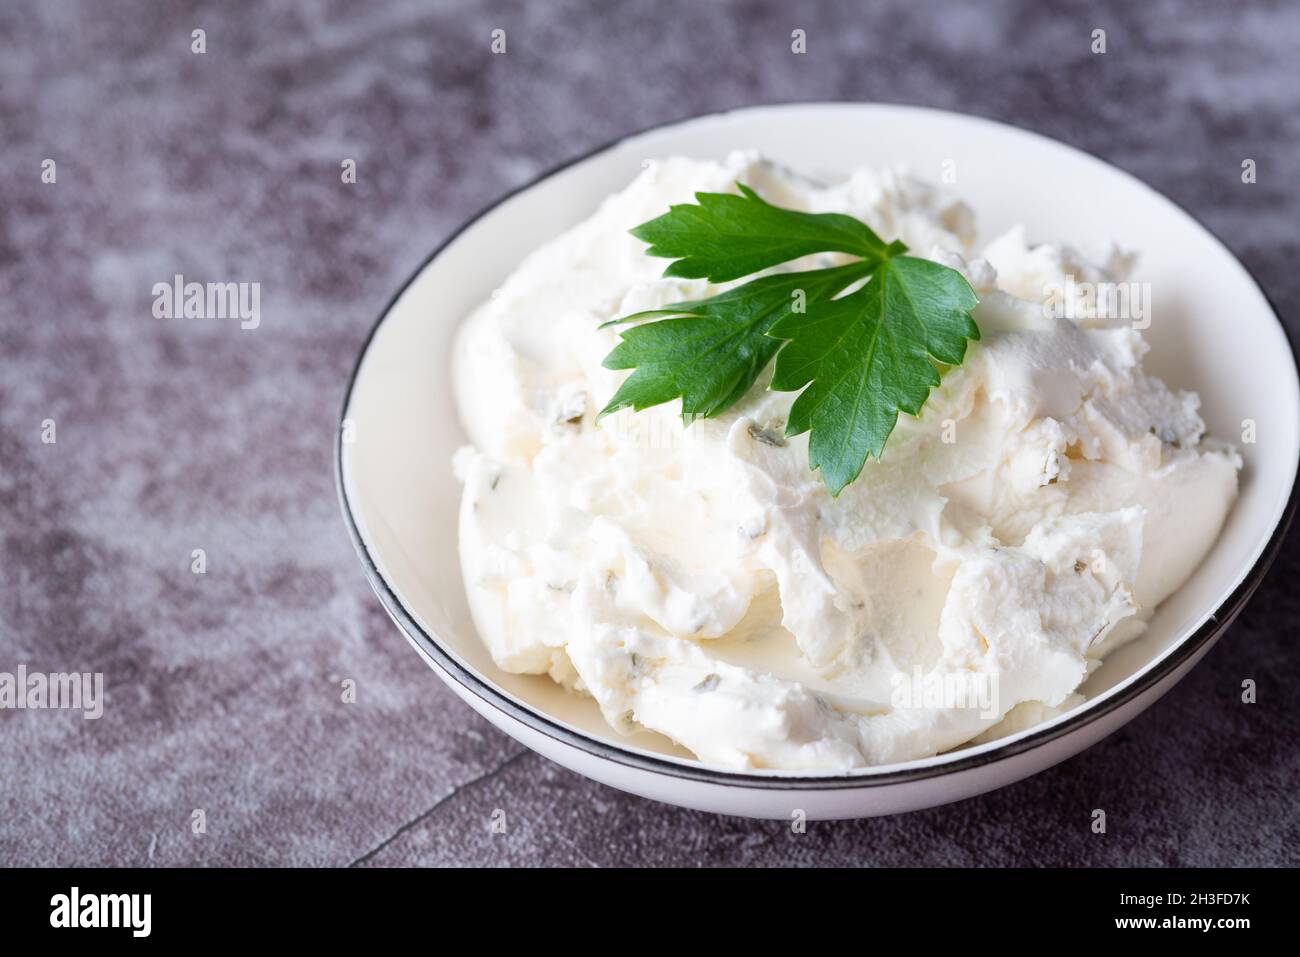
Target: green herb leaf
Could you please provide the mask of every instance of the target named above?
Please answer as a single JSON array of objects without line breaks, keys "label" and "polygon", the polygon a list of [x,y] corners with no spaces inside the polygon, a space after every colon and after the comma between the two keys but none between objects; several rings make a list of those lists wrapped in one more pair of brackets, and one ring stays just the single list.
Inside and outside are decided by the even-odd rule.
[{"label": "green herb leaf", "polygon": [[809,432],[810,467],[821,470],[824,482],[836,495],[859,475],[868,456],[879,457],[901,411],[916,415],[941,377],[934,361],[955,366],[963,360],[968,339],[979,339],[979,329],[969,314],[978,301],[964,278],[956,271],[928,260],[899,255],[879,265],[863,288],[836,301],[813,303],[804,315],[788,314],[770,326],[769,335],[789,340],[778,354],[771,388],[782,392],[805,388],[792,407],[786,434]]},{"label": "green herb leaf", "polygon": [[[607,324],[649,320],[628,329],[603,363],[610,369],[633,369],[600,415],[629,407],[639,410],[681,398],[684,416],[717,416],[740,400],[776,355],[771,388],[780,391],[804,390],[793,403],[785,434],[809,433],[809,461],[835,496],[860,474],[868,456],[880,457],[900,411],[916,415],[941,376],[937,363],[956,365],[964,359],[967,341],[980,335],[971,313],[978,301],[962,274],[940,264],[908,256],[902,242],[885,243],[865,224],[842,214],[810,214],[771,206],[742,184],[741,195],[697,193],[697,205],[680,205],[631,231],[649,244],[648,254],[673,259],[664,275],[726,283],[813,253],[840,252],[857,257],[848,264],[826,269],[762,276],[713,297],[626,316]],[[869,281],[852,293],[843,292],[864,278]]]},{"label": "green herb leaf", "polygon": [[623,322],[662,316],[669,317],[628,329],[603,363],[608,369],[635,369],[601,412],[601,416],[629,406],[639,410],[681,397],[684,415],[716,416],[742,398],[782,344],[766,334],[774,323],[811,303],[829,299],[868,274],[876,264],[861,261],[823,270],[779,274],[758,278],[707,300],[678,303],[662,309],[640,313],[617,320]]},{"label": "green herb leaf", "polygon": [[842,252],[868,259],[880,259],[889,254],[890,247],[862,222],[847,215],[830,213],[814,214],[785,209],[768,204],[751,189],[737,183],[742,194],[696,193],[697,204],[672,205],[669,212],[631,230],[633,235],[649,244],[648,255],[679,260],[665,268],[665,277],[704,278],[716,283],[731,281],[816,252]]}]

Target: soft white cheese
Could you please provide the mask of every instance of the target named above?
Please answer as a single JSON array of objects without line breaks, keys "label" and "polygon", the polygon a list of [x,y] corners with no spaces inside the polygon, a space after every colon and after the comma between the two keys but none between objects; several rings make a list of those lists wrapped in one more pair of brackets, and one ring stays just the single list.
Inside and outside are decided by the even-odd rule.
[{"label": "soft white cheese", "polygon": [[[1076,312],[1075,319],[1054,318],[1043,302],[1068,277],[1091,283],[1121,280],[1130,259],[1114,252],[1096,265],[1063,246],[1030,246],[1020,230],[997,239],[977,258],[971,212],[933,187],[898,173],[861,170],[839,185],[822,188],[745,152],[720,163],[671,158],[654,163],[583,223],[536,251],[463,326],[452,363],[457,402],[471,441],[455,462],[465,485],[459,526],[463,574],[477,628],[501,668],[545,675],[596,701],[614,728],[658,730],[708,762],[733,767],[834,770],[923,757],[1024,727],[1081,701],[1076,691],[1106,651],[1138,634],[1155,606],[1185,579],[1211,545],[1236,494],[1238,455],[1206,440],[1195,394],[1170,390],[1140,369],[1146,343],[1134,326]],[[807,464],[807,437],[783,438],[792,395],[757,386],[727,414],[683,427],[676,404],[594,420],[626,374],[601,367],[618,334],[599,325],[612,317],[718,292],[705,281],[669,279],[627,230],[701,191],[724,191],[746,182],[779,206],[853,214],[913,250],[964,271],[976,289],[981,338],[931,395],[919,419],[902,415],[884,453],[835,499]]]}]

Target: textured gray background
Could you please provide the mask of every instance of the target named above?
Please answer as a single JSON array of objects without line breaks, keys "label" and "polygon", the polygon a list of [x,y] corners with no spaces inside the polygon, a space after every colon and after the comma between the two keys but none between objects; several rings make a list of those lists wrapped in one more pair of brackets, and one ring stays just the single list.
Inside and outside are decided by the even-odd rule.
[{"label": "textured gray background", "polygon": [[[5,2],[0,21],[0,669],[105,671],[110,701],[100,722],[66,712],[0,712],[0,863],[137,864],[1219,864],[1296,862],[1300,667],[1295,654],[1300,548],[1295,535],[1242,619],[1184,683],[1121,733],[1037,778],[955,806],[883,820],[814,824],[800,837],[784,826],[681,811],[604,789],[524,751],[462,706],[408,648],[370,594],[341,523],[333,487],[330,443],[346,377],[377,311],[428,251],[474,211],[547,168],[625,132],[693,114],[781,100],[876,100],[933,105],[1011,121],[1085,148],[1155,184],[1221,234],[1288,314],[1299,298],[1300,19],[1294,6],[1154,3],[1101,5],[873,3],[97,3]],[[262,282],[261,329],[153,320],[150,287],[178,272],[195,279]],[[1093,27],[1107,28],[1109,53],[1097,58],[1087,49]],[[508,29],[509,54],[489,56],[489,31]],[[1259,681],[1259,705],[1238,703],[1242,677]],[[1259,161],[1258,185],[1239,184],[1241,158]],[[340,185],[342,158],[358,159],[359,183]],[[1091,809],[1108,811],[1109,834],[1089,833]],[[357,679],[359,702],[340,703],[340,678]],[[808,54],[789,54],[792,28],[808,31]],[[190,574],[190,551],[207,549],[208,574]],[[44,157],[58,160],[57,186],[38,179]],[[40,422],[57,419],[57,445],[39,443]],[[509,832],[492,837],[488,815],[505,809]],[[207,30],[207,54],[190,53],[192,28]],[[193,808],[207,810],[208,834],[190,833]]]}]

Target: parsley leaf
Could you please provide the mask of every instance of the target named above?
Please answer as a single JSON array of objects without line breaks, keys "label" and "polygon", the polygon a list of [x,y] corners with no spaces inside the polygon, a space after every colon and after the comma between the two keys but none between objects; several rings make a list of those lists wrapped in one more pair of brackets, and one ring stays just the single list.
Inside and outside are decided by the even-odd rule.
[{"label": "parsley leaf", "polygon": [[815,271],[778,274],[759,278],[707,300],[680,303],[616,320],[624,322],[659,316],[672,316],[625,330],[621,341],[603,361],[609,369],[634,369],[602,411],[601,416],[629,406],[637,411],[681,397],[684,415],[716,416],[744,396],[782,344],[767,334],[773,324],[794,314],[795,305],[829,299],[869,273],[871,266],[860,261],[848,265]]},{"label": "parsley leaf", "polygon": [[[677,303],[613,320],[610,324],[641,322],[621,333],[621,341],[603,361],[608,369],[634,369],[599,415],[630,407],[638,410],[680,399],[685,416],[717,416],[741,399],[775,356],[772,390],[803,391],[792,404],[786,435],[809,433],[809,462],[835,496],[860,474],[868,457],[879,457],[901,411],[916,416],[940,377],[939,363],[956,366],[964,359],[967,341],[981,336],[971,314],[978,301],[962,274],[938,263],[909,256],[902,242],[885,243],[866,224],[843,214],[812,214],[771,206],[748,187],[737,184],[741,195],[696,193],[697,204],[672,205],[668,213],[633,229],[632,234],[650,244],[647,254],[673,259],[663,275],[727,283],[814,253],[839,252],[857,257],[844,266],[760,276],[708,299]],[[866,283],[845,296],[845,291],[865,279]]]},{"label": "parsley leaf", "polygon": [[714,283],[728,282],[815,252],[842,252],[868,259],[884,258],[890,248],[864,223],[847,215],[830,213],[814,214],[785,209],[768,204],[747,186],[737,184],[741,194],[696,193],[697,205],[683,204],[671,206],[670,211],[631,230],[632,235],[650,244],[647,255],[679,260],[669,265],[663,274],[668,277],[705,278]]},{"label": "parsley leaf", "polygon": [[788,436],[809,432],[809,462],[835,495],[859,475],[868,456],[879,457],[901,411],[918,416],[931,388],[940,384],[940,373],[932,359],[951,366],[963,361],[968,339],[980,339],[979,328],[969,314],[978,302],[962,275],[936,262],[900,255],[879,265],[863,288],[834,301],[812,303],[804,314],[787,314],[770,327],[769,335],[788,340],[777,356],[771,388],[778,391],[795,391],[807,386],[793,404],[786,430]]}]

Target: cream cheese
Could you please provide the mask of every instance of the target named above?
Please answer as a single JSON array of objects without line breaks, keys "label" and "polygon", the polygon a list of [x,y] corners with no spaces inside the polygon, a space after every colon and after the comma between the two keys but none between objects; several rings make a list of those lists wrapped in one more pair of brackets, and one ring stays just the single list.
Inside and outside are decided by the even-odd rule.
[{"label": "cream cheese", "polygon": [[[1170,390],[1140,368],[1146,345],[1138,328],[1077,308],[1065,319],[1046,308],[1047,290],[1071,279],[1092,283],[1121,281],[1132,259],[1113,251],[1097,264],[1062,246],[1032,246],[1015,230],[977,251],[971,210],[933,187],[897,172],[864,170],[826,188],[739,151],[720,164],[676,158],[656,162],[584,222],[536,251],[465,324],[452,359],[457,403],[471,442],[455,459],[464,487],[460,518],[461,563],[475,625],[500,668],[549,676],[579,694],[591,695],[615,729],[659,731],[710,763],[739,768],[838,770],[918,758],[1018,730],[1083,700],[1076,691],[1104,654],[1140,633],[1155,606],[1185,580],[1212,544],[1235,495],[1240,459],[1232,449],[1206,440],[1195,394]],[[623,314],[717,293],[705,280],[662,279],[662,267],[627,230],[701,191],[726,191],[739,180],[780,206],[857,215],[883,236],[964,272],[982,301],[974,314],[983,334],[914,418],[902,415],[882,457],[834,499],[807,463],[807,436],[783,437],[793,394],[766,391],[764,379],[723,416],[683,426],[675,404],[595,419],[625,375],[600,365],[618,337],[600,323]]]}]

